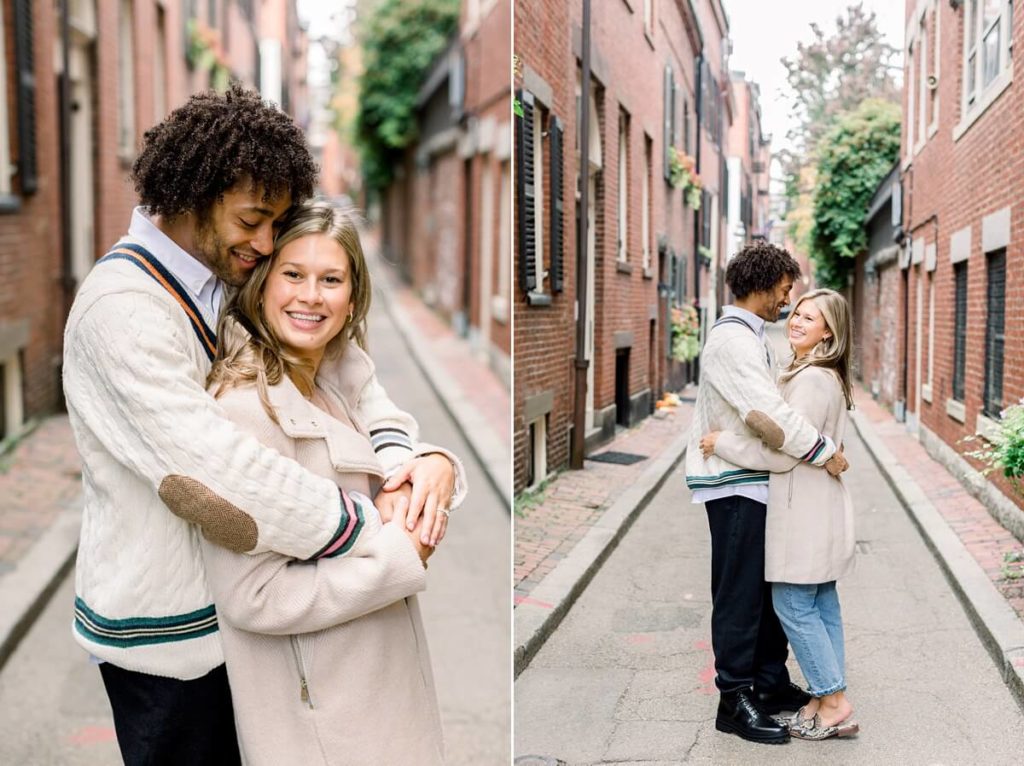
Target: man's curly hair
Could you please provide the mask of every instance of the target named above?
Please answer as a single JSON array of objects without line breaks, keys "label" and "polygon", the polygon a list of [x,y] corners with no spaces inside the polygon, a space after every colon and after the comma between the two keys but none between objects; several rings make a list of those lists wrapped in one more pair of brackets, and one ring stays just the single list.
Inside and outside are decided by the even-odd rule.
[{"label": "man's curly hair", "polygon": [[727,267],[725,278],[730,290],[736,298],[741,300],[752,293],[770,291],[786,276],[791,276],[794,280],[800,277],[800,267],[790,254],[784,249],[764,241],[756,241],[745,246],[732,258]]},{"label": "man's curly hair", "polygon": [[171,219],[192,211],[205,220],[212,205],[241,180],[251,180],[253,190],[262,186],[264,202],[289,192],[295,205],[312,195],[318,171],[311,157],[303,132],[286,113],[262,101],[259,93],[234,82],[226,93],[206,92],[192,96],[187,103],[144,134],[144,145],[133,166],[132,177],[142,205],[151,213]]}]

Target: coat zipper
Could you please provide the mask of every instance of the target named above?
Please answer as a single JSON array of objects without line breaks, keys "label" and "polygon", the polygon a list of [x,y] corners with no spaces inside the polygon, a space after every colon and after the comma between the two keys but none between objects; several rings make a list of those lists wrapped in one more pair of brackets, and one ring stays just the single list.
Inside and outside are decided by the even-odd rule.
[{"label": "coat zipper", "polygon": [[291,636],[290,638],[293,651],[299,676],[300,684],[300,700],[308,704],[309,708],[313,710],[314,706],[309,691],[305,668],[298,642],[298,636]]}]

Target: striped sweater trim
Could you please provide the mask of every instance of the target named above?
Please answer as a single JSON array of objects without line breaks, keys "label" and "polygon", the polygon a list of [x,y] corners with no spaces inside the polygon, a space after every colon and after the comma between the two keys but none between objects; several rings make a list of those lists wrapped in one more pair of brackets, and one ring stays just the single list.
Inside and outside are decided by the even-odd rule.
[{"label": "striped sweater trim", "polygon": [[339,490],[341,498],[341,516],[337,530],[331,540],[319,551],[311,559],[331,558],[345,554],[351,549],[357,540],[365,524],[365,514],[361,504],[354,500],[344,491]]},{"label": "striped sweater trim", "polygon": [[819,434],[817,441],[812,447],[801,459],[804,462],[813,463],[820,455],[826,444],[824,437]]},{"label": "striped sweater trim", "polygon": [[686,476],[686,483],[689,489],[704,489],[745,484],[759,484],[768,483],[769,477],[769,471],[757,471],[746,469],[737,469],[710,476]]},{"label": "striped sweater trim", "polygon": [[390,427],[371,430],[370,435],[371,444],[375,452],[379,452],[390,447],[398,447],[411,450],[413,449],[413,444],[409,435],[402,429]]},{"label": "striped sweater trim", "polygon": [[163,287],[175,299],[189,319],[194,331],[209,359],[213,362],[216,352],[217,341],[215,332],[204,321],[198,308],[178,280],[151,254],[143,247],[130,243],[119,243],[98,262],[100,263],[113,260],[125,260],[133,263]]},{"label": "striped sweater trim", "polygon": [[81,598],[76,596],[74,626],[81,635],[94,643],[123,648],[182,641],[198,638],[217,632],[218,628],[215,606],[211,605],[185,614],[160,617],[107,618],[95,612]]}]

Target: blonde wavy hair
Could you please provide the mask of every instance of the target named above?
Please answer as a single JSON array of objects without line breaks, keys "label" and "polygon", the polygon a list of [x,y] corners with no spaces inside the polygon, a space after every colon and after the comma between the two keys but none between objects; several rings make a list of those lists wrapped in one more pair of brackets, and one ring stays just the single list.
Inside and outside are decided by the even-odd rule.
[{"label": "blonde wavy hair", "polygon": [[[264,316],[263,297],[267,281],[278,256],[284,246],[302,237],[320,234],[330,236],[342,247],[349,260],[349,277],[352,282],[352,316],[325,348],[324,359],[338,359],[351,339],[363,350],[367,349],[366,318],[370,307],[372,291],[370,279],[358,231],[359,215],[352,209],[340,208],[323,201],[313,200],[297,206],[285,220],[275,239],[274,253],[256,266],[249,280],[232,297],[218,324],[218,349],[208,380],[215,399],[235,386],[255,384],[262,403],[269,416],[277,422],[267,394],[268,387],[279,384],[286,374],[307,397],[313,390],[316,371],[310,361],[284,348]],[[249,335],[245,342],[229,345],[229,324],[236,321]]]},{"label": "blonde wavy hair", "polygon": [[810,291],[801,296],[794,307],[786,323],[787,333],[793,317],[803,302],[812,300],[821,313],[831,337],[822,339],[807,355],[799,358],[795,357],[783,373],[782,380],[788,380],[807,367],[814,366],[833,370],[838,376],[844,395],[847,409],[853,409],[852,376],[852,350],[853,328],[851,313],[846,298],[834,290],[823,288]]}]

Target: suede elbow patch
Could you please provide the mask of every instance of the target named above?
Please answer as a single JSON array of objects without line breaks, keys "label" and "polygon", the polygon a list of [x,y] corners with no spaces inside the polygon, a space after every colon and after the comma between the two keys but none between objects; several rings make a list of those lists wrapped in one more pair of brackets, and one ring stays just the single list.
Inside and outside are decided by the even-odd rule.
[{"label": "suede elbow patch", "polygon": [[771,418],[767,414],[753,409],[745,418],[745,425],[757,434],[768,447],[776,450],[781,449],[785,441],[785,434],[781,427]]},{"label": "suede elbow patch", "polygon": [[253,550],[257,544],[258,534],[257,526],[253,518],[199,482],[187,476],[169,475],[162,480],[158,494],[161,499],[175,515],[200,527],[205,537],[215,544],[234,552],[241,553]]}]

